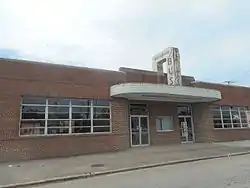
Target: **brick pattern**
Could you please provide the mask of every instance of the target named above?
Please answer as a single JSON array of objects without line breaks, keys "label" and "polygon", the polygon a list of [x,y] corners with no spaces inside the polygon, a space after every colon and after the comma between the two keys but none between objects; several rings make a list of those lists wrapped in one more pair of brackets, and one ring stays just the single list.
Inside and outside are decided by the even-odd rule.
[{"label": "brick pattern", "polygon": [[210,142],[212,138],[211,139],[212,134],[213,124],[212,117],[210,111],[210,107],[208,103],[197,103],[199,104],[194,104],[192,105],[193,119],[194,126],[195,140],[197,142]]},{"label": "brick pattern", "polygon": [[[129,101],[131,105],[132,104],[140,103],[149,105],[148,106],[149,114],[149,123],[150,141],[150,145],[162,145],[167,144],[180,143],[180,129],[178,120],[177,115],[177,108],[175,103],[158,102],[142,101]],[[156,117],[158,116],[173,116],[174,120],[174,131],[166,132],[157,132],[156,125]]]},{"label": "brick pattern", "polygon": [[[177,115],[177,107],[175,103],[156,102],[152,102],[150,103],[149,104],[149,111],[150,119],[149,123],[150,125],[151,145],[155,145],[172,144],[180,143],[180,128]],[[174,131],[168,132],[157,132],[156,127],[156,117],[158,116],[173,116],[174,120]]]},{"label": "brick pattern", "polygon": [[204,88],[215,89],[220,91],[222,95],[222,100],[212,103],[197,104],[193,105],[194,112],[194,124],[196,135],[196,140],[201,142],[220,141],[248,140],[250,139],[250,128],[240,129],[213,129],[213,123],[211,111],[211,105],[214,104],[221,105],[244,106],[248,107],[250,110],[250,88],[244,87],[232,86],[217,84],[202,83],[198,83],[194,86]]},{"label": "brick pattern", "polygon": [[[128,136],[127,129],[128,125],[127,104],[127,100],[118,100],[110,98],[110,86],[119,82],[123,82],[125,78],[124,73],[111,71],[104,71],[92,69],[79,68],[55,65],[48,64],[11,62],[0,59],[0,149],[0,161],[28,159],[35,159],[59,156],[66,156],[89,153],[122,150],[128,148]],[[22,95],[50,97],[101,99],[108,99],[112,100],[111,105],[113,134],[108,134],[81,135],[53,136],[25,137],[19,137],[20,105]]]}]

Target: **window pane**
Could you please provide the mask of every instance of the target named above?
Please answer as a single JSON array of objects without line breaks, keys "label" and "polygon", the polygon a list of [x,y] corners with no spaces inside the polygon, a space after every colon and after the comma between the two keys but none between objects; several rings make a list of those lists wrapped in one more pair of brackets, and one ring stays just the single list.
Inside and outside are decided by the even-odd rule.
[{"label": "window pane", "polygon": [[72,113],[72,119],[91,119],[91,114],[89,113]]},{"label": "window pane", "polygon": [[247,124],[248,122],[246,121],[248,120],[244,118],[244,120],[242,117],[241,122]]},{"label": "window pane", "polygon": [[232,124],[231,123],[229,124],[225,124],[224,122],[224,128],[232,128]]},{"label": "window pane", "polygon": [[172,116],[163,116],[161,117],[157,117],[156,120],[156,125],[157,131],[161,131],[172,130],[174,129],[173,123],[173,119]]},{"label": "window pane", "polygon": [[68,134],[69,132],[69,128],[48,128],[48,134]]},{"label": "window pane", "polygon": [[130,107],[130,114],[133,115],[146,115],[148,114],[148,110],[147,105],[143,104],[131,104]]},{"label": "window pane", "polygon": [[71,100],[68,99],[49,99],[48,102],[49,105],[69,105],[69,101]]},{"label": "window pane", "polygon": [[242,127],[250,127],[250,125],[248,123],[244,123],[243,122]]},{"label": "window pane", "polygon": [[49,112],[63,113],[67,112],[68,114],[69,110],[69,107],[48,107],[48,112],[51,113]]},{"label": "window pane", "polygon": [[185,106],[178,106],[177,109],[179,117],[181,115],[191,115],[191,110],[189,106],[187,105]]},{"label": "window pane", "polygon": [[94,127],[93,130],[93,132],[110,132],[110,127]]},{"label": "window pane", "polygon": [[72,107],[72,112],[80,113],[85,112],[89,112],[90,113],[91,112],[91,108],[89,107]]},{"label": "window pane", "polygon": [[214,125],[221,124],[222,124],[222,123],[221,119],[213,119],[213,121]]},{"label": "window pane", "polygon": [[230,111],[226,110],[222,110],[222,113],[223,119],[230,119]]},{"label": "window pane", "polygon": [[48,115],[48,119],[69,119],[69,113],[49,113]]},{"label": "window pane", "polygon": [[22,112],[45,112],[45,106],[22,106]]},{"label": "window pane", "polygon": [[91,127],[72,127],[72,133],[90,133],[91,131]]},{"label": "window pane", "polygon": [[97,114],[109,114],[110,112],[109,106],[108,108],[106,108],[94,107],[93,110],[94,113]]},{"label": "window pane", "polygon": [[241,126],[241,124],[239,123],[233,123],[233,127],[236,128],[242,127]]},{"label": "window pane", "polygon": [[25,119],[45,119],[45,113],[22,113],[22,117],[20,118]]},{"label": "window pane", "polygon": [[91,126],[91,120],[72,120],[71,124],[72,122],[72,127],[75,126]]},{"label": "window pane", "polygon": [[110,119],[110,114],[94,114],[94,119]]},{"label": "window pane", "polygon": [[91,100],[80,100],[75,99],[71,100],[71,102],[72,105],[81,106],[91,106]]},{"label": "window pane", "polygon": [[21,121],[20,126],[20,128],[28,128],[41,127],[45,127],[45,121],[31,121],[33,120],[29,121],[23,121],[25,120]]},{"label": "window pane", "polygon": [[221,114],[219,110],[215,110],[213,111],[212,112],[213,118],[220,119],[221,118]]},{"label": "window pane", "polygon": [[218,123],[214,123],[214,128],[223,128],[222,124]]},{"label": "window pane", "polygon": [[231,119],[225,118],[223,120],[224,125],[225,124],[231,124]]},{"label": "window pane", "polygon": [[45,106],[46,102],[46,99],[45,98],[33,97],[23,97],[22,102],[22,104],[44,104]]},{"label": "window pane", "polygon": [[20,135],[43,135],[44,133],[44,128],[27,128],[23,129],[20,129]]},{"label": "window pane", "polygon": [[109,126],[110,124],[110,120],[93,120],[93,126]]},{"label": "window pane", "polygon": [[48,120],[47,122],[47,126],[50,127],[65,127],[69,126],[69,121],[59,120]]},{"label": "window pane", "polygon": [[246,111],[240,111],[240,114],[242,119],[247,118],[246,113]]},{"label": "window pane", "polygon": [[93,106],[109,106],[110,102],[107,100],[94,100],[93,102]]}]

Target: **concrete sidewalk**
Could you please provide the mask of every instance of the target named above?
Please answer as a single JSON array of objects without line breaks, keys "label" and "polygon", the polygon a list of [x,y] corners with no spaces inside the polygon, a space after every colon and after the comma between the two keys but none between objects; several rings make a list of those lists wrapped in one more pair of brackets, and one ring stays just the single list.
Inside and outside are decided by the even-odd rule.
[{"label": "concrete sidewalk", "polygon": [[172,161],[207,157],[212,156],[227,155],[230,153],[246,152],[250,151],[250,140],[245,142],[217,143],[182,144],[167,146],[154,146],[139,148],[133,148],[126,151],[113,153],[89,155],[62,158],[58,158],[42,160],[27,161],[16,163],[4,163],[0,164],[0,187],[6,185],[23,183],[48,179],[60,177],[100,172],[109,171],[140,166],[161,163]]}]

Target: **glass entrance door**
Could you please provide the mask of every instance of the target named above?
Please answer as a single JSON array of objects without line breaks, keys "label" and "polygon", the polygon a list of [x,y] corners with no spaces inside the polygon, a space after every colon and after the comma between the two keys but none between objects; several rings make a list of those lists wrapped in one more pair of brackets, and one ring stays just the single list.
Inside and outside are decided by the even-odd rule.
[{"label": "glass entrance door", "polygon": [[138,146],[149,145],[149,135],[148,120],[148,116],[131,116],[130,119],[130,127],[131,141],[131,145],[134,146]]},{"label": "glass entrance door", "polygon": [[193,134],[193,130],[192,117],[188,116],[182,116],[184,117],[179,117],[180,132],[181,140],[182,143],[193,142],[194,140]]}]

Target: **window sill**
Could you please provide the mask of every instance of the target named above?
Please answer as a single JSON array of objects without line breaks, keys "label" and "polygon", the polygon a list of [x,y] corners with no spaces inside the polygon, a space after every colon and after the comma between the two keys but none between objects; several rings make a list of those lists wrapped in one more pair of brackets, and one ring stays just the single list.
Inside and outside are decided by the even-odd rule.
[{"label": "window sill", "polygon": [[158,133],[170,132],[174,132],[176,130],[157,130],[157,134]]},{"label": "window sill", "polygon": [[245,130],[250,129],[250,127],[246,127],[242,128],[214,128],[212,129],[217,131],[218,129],[218,131],[225,130]]},{"label": "window sill", "polygon": [[64,134],[56,134],[40,135],[19,135],[19,138],[44,138],[59,137],[64,137],[79,136],[87,136],[85,137],[94,136],[110,135],[114,134],[111,132],[103,132],[101,133],[80,133]]}]

